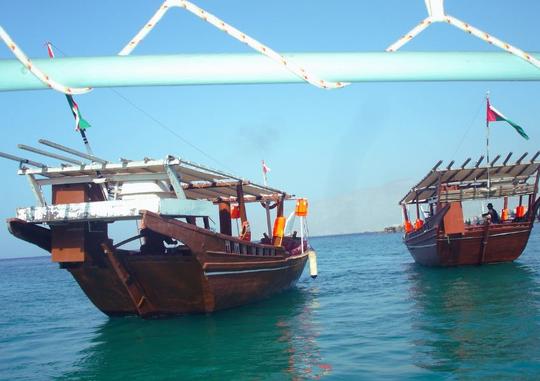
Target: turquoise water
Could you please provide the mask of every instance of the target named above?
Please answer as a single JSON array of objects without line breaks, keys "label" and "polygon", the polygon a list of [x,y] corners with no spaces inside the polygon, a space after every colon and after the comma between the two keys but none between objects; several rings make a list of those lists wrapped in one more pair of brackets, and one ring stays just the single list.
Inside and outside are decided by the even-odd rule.
[{"label": "turquoise water", "polygon": [[525,254],[516,263],[447,269],[430,269],[415,265],[402,244],[399,234],[369,234],[314,238],[311,243],[318,249],[320,276],[314,281],[304,274],[296,289],[260,303],[215,314],[148,321],[133,317],[109,319],[91,305],[67,272],[60,270],[45,257],[0,261],[0,379],[5,380],[168,380],[205,379],[228,380],[347,379],[475,380],[540,379],[540,230],[534,230]]}]

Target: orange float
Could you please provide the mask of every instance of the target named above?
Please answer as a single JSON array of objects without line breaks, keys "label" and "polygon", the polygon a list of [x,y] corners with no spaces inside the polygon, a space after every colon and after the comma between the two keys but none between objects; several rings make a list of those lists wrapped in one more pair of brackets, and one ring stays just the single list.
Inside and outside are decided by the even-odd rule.
[{"label": "orange float", "polygon": [[413,231],[413,227],[411,222],[408,220],[406,220],[404,224],[404,228],[406,233],[409,233]]},{"label": "orange float", "polygon": [[308,212],[308,200],[306,199],[298,199],[296,203],[295,214],[299,217],[303,217],[307,216]]},{"label": "orange float", "polygon": [[239,205],[232,205],[231,212],[231,219],[239,219],[240,217],[240,210]]}]

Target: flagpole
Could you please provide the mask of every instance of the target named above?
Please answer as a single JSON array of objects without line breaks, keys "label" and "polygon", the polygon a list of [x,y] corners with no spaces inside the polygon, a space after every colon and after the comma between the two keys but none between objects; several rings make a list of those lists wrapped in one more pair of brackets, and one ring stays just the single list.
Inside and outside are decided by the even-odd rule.
[{"label": "flagpole", "polygon": [[86,150],[88,154],[94,156],[93,152],[91,148],[84,129],[79,129],[79,131],[83,140]]},{"label": "flagpole", "polygon": [[[486,149],[487,169],[487,186],[488,190],[487,197],[485,198],[489,197],[490,189],[490,174],[489,170],[490,170],[489,144],[489,138],[490,134],[489,127],[489,119],[486,114]],[[487,90],[486,95],[487,108],[489,108],[489,90],[488,92]]]},{"label": "flagpole", "polygon": [[[265,200],[264,204],[266,212],[267,228],[268,233],[268,237],[272,238],[271,226],[271,222],[269,206],[269,202]],[[268,186],[267,183],[267,175],[266,173],[264,159],[262,162],[263,168],[262,166],[263,172],[263,177],[264,187]]]}]

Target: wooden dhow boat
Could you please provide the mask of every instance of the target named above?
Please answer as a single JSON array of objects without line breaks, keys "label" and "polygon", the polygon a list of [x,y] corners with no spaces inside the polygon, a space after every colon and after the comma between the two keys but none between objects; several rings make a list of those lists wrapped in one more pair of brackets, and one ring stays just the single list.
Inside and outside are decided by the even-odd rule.
[{"label": "wooden dhow boat", "polygon": [[[472,167],[466,167],[472,159],[468,159],[458,168],[452,169],[453,161],[444,169],[438,169],[443,161],[438,162],[424,178],[410,190],[400,202],[403,209],[405,234],[404,242],[416,262],[428,266],[450,266],[480,264],[513,261],[521,255],[527,244],[540,204],[538,189],[540,161],[536,161],[540,154],[538,151],[530,160],[524,161],[528,153],[523,154],[515,163],[509,163],[512,153],[508,154],[501,165],[495,165],[501,156],[482,166],[483,156]],[[474,221],[464,219],[463,202],[477,200],[497,200],[501,203],[500,222],[495,224],[487,213],[485,217]],[[416,208],[416,222],[411,222],[408,215],[408,205]],[[511,201],[516,203],[515,212],[509,209]]]},{"label": "wooden dhow boat", "polygon": [[[27,177],[37,202],[36,206],[17,209],[16,217],[8,220],[9,231],[15,236],[50,252],[52,260],[70,273],[96,307],[109,316],[126,315],[154,316],[210,312],[247,304],[288,289],[296,284],[310,256],[312,276],[316,275],[315,253],[308,244],[306,233],[307,200],[297,198],[283,191],[260,185],[171,156],[162,160],[122,161],[116,164],[47,140],[39,140],[43,144],[73,156],[67,156],[27,146],[18,147],[58,159],[65,164],[55,167],[1,152],[2,157],[18,161],[20,165],[19,174]],[[262,203],[268,214],[268,223],[271,208],[277,212],[272,234],[265,234],[260,241],[252,241],[246,203]],[[109,225],[121,220],[136,220],[139,232],[132,237],[116,243],[109,236]],[[284,203],[288,200],[297,200],[296,208],[289,218],[284,217]],[[237,217],[243,225],[239,236],[233,235],[231,221]],[[300,234],[286,235],[296,217],[300,222]],[[44,186],[51,186],[52,203],[47,203],[43,191]],[[219,233],[210,229],[212,215],[219,221]],[[136,245],[135,249],[122,248],[128,243]]]}]

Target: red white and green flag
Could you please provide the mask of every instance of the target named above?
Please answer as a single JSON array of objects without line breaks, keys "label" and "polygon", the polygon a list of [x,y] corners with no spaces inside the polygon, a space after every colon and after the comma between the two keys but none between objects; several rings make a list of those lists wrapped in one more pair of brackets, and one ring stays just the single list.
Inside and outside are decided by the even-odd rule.
[{"label": "red white and green flag", "polygon": [[[78,131],[84,130],[92,126],[83,118],[81,113],[77,104],[71,95],[66,94],[66,97],[69,104],[71,110],[75,119],[75,130]],[[51,59],[54,58],[54,54],[51,43],[47,43],[47,48],[48,54]]]},{"label": "red white and green flag", "polygon": [[529,140],[529,136],[525,132],[522,127],[505,117],[501,112],[496,109],[490,104],[489,99],[487,99],[487,113],[486,117],[487,119],[487,123],[491,122],[500,121],[504,121],[511,125],[521,136],[527,140]]}]

